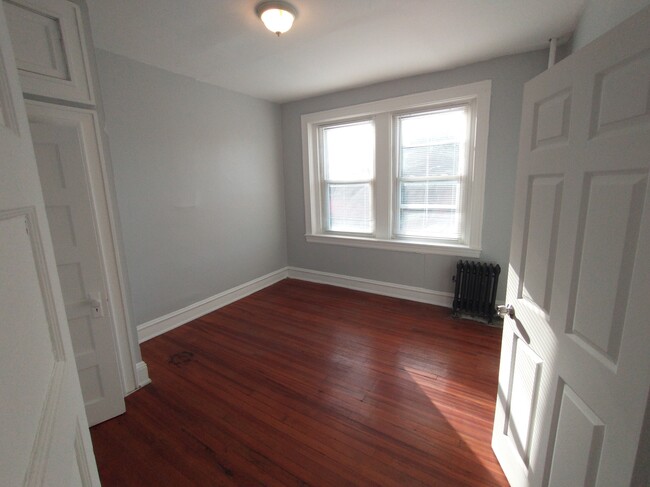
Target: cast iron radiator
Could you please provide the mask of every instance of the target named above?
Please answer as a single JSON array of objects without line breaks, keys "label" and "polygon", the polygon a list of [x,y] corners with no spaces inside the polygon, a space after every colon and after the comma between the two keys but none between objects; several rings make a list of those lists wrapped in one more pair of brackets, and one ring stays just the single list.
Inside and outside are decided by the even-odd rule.
[{"label": "cast iron radiator", "polygon": [[496,311],[495,304],[500,266],[490,263],[458,260],[455,279],[455,291],[453,303],[453,316],[457,317],[463,314],[486,319],[491,324]]}]

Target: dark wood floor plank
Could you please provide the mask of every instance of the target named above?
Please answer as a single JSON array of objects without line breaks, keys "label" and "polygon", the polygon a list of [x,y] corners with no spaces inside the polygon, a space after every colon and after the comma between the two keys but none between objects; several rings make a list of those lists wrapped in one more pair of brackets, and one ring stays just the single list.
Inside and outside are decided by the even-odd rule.
[{"label": "dark wood floor plank", "polygon": [[143,344],[143,356],[154,383],[126,398],[127,412],[122,416],[90,429],[104,486],[267,485],[503,486],[508,485],[490,448],[499,361],[500,330],[468,321],[450,319],[448,309],[333,287],[288,279]]}]

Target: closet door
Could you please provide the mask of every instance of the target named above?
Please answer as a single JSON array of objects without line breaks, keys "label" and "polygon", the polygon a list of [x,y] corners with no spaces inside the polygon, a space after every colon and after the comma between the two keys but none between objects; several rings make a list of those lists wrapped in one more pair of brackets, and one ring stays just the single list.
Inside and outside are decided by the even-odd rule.
[{"label": "closet door", "polygon": [[125,412],[116,345],[105,268],[110,266],[110,259],[104,259],[99,243],[99,231],[110,232],[106,224],[107,212],[93,112],[85,110],[27,101],[26,106],[57,265],[88,420],[91,426]]},{"label": "closet door", "polygon": [[94,100],[83,39],[83,30],[80,10],[78,6],[66,0],[3,0],[22,88],[24,93],[89,104],[94,104]]}]

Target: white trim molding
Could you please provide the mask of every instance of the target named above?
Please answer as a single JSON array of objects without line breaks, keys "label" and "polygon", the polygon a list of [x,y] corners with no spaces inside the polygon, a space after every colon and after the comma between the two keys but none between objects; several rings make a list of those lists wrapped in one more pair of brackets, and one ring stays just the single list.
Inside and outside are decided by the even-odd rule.
[{"label": "white trim molding", "polygon": [[181,309],[144,323],[137,326],[139,344],[189,322],[265,288],[288,277],[288,271],[285,267],[205,299]]},{"label": "white trim molding", "polygon": [[308,234],[304,236],[308,243],[322,243],[346,246],[386,250],[401,251],[413,253],[428,254],[447,255],[476,258],[480,257],[481,249],[471,249],[463,246],[450,244],[446,245],[442,244],[435,244],[424,242],[409,242],[397,240],[386,240],[374,238],[370,238],[323,234],[318,234],[312,235]]},{"label": "white trim molding", "polygon": [[141,361],[136,364],[136,371],[137,389],[141,388],[151,383],[152,382],[149,376],[147,364],[143,361]]},{"label": "white trim molding", "polygon": [[[286,278],[324,284],[386,296],[451,308],[453,300],[453,293],[437,291],[423,288],[392,283],[296,267],[285,267],[203,300],[176,311],[142,324],[137,327],[139,341],[141,343],[187,323],[276,283]],[[147,367],[145,362],[140,362],[136,365],[138,388],[151,382],[148,375]]]},{"label": "white trim molding", "polygon": [[453,293],[435,291],[423,288],[397,284],[319,271],[308,269],[293,267],[288,267],[288,277],[295,279],[312,282],[331,285],[386,296],[451,308],[453,300]]}]

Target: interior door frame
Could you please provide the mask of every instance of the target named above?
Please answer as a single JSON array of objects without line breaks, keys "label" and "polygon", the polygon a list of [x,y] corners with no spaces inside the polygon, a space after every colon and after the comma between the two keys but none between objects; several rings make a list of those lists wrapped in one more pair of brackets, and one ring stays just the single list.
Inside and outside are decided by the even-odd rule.
[{"label": "interior door frame", "polygon": [[146,372],[144,379],[139,377],[139,345],[131,325],[128,291],[126,284],[126,277],[121,264],[123,262],[117,232],[117,223],[114,207],[112,179],[108,171],[98,114],[95,110],[34,100],[24,97],[25,105],[37,109],[55,109],[64,117],[68,114],[71,118],[79,114],[83,114],[92,118],[94,133],[92,140],[83,140],[84,148],[84,160],[94,224],[97,238],[99,255],[101,260],[100,264],[106,288],[108,301],[106,305],[110,314],[118,360],[118,365],[124,397],[149,382]]}]

